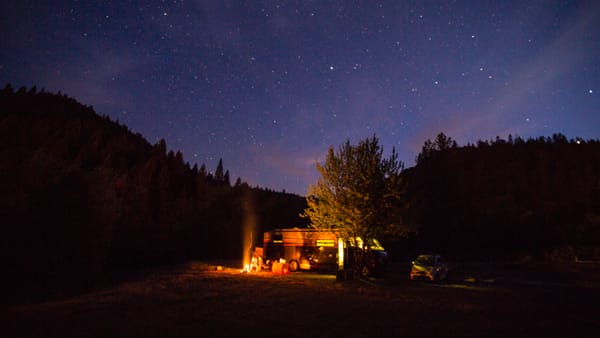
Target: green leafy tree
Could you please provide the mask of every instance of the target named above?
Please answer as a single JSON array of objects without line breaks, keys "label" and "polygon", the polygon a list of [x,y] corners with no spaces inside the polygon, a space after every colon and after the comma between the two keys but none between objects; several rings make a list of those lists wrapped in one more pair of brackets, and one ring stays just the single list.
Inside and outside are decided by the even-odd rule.
[{"label": "green leafy tree", "polygon": [[302,216],[310,219],[312,227],[325,231],[335,231],[349,243],[362,243],[361,250],[353,250],[354,254],[355,268],[363,273],[372,238],[383,238],[402,233],[400,210],[401,197],[400,176],[403,166],[394,148],[388,158],[384,158],[383,150],[377,137],[373,136],[352,146],[348,140],[336,152],[331,146],[323,164],[317,163],[317,168],[321,175],[316,184],[309,186],[306,208]]}]

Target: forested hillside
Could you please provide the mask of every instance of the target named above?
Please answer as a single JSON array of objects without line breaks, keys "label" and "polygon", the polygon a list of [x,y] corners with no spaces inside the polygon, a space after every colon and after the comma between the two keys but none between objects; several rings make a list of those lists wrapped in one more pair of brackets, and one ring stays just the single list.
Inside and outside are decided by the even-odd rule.
[{"label": "forested hillside", "polygon": [[[214,172],[185,163],[180,152],[169,151],[164,140],[152,145],[138,134],[64,95],[22,88],[16,91],[8,85],[0,93],[0,256],[4,274],[2,292],[5,296],[36,290],[40,293],[93,283],[108,271],[120,268],[167,264],[188,259],[224,258],[242,259],[243,242],[249,241],[242,229],[253,228],[255,240],[263,231],[278,227],[306,226],[307,220],[299,217],[307,205],[304,197],[250,186],[239,179],[232,185],[221,160]],[[417,248],[472,259],[533,256],[556,258],[600,258],[600,142],[596,140],[568,139],[559,133],[550,138],[494,140],[461,147],[441,133],[434,141],[427,141],[417,159],[417,165],[404,171],[404,222],[419,226],[419,232],[414,238]]]},{"label": "forested hillside", "polygon": [[203,164],[200,169],[184,162],[181,152],[168,151],[164,139],[152,146],[140,134],[133,134],[124,126],[97,115],[91,107],[87,107],[66,96],[22,88],[16,92],[8,85],[0,94],[0,222],[2,230],[0,250],[5,282],[12,287],[71,285],[91,281],[108,269],[126,266],[144,266],[174,262],[190,258],[242,258],[242,224],[252,222],[257,233],[267,229],[305,225],[305,221],[298,216],[305,208],[305,200],[300,196],[251,187],[239,179],[232,185],[221,161],[213,173],[209,173]]},{"label": "forested hillside", "polygon": [[456,255],[468,255],[474,258],[501,256],[534,256],[550,258],[600,258],[600,142],[596,140],[568,139],[559,133],[550,138],[524,139],[510,136],[508,140],[480,141],[475,145],[460,146],[441,133],[435,141],[427,141],[417,159],[417,165],[405,172],[407,187],[406,196],[408,203],[406,221],[421,225],[419,240],[422,246]]}]

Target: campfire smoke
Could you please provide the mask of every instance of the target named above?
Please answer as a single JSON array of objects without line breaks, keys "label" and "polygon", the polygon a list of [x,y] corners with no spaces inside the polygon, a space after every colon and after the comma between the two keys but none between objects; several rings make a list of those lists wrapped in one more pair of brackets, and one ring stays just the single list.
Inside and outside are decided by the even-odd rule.
[{"label": "campfire smoke", "polygon": [[251,191],[248,190],[245,195],[243,201],[243,211],[242,238],[242,255],[243,253],[242,261],[243,271],[248,272],[251,270],[251,266],[252,252],[255,246],[257,233],[256,230],[256,212],[255,201]]}]

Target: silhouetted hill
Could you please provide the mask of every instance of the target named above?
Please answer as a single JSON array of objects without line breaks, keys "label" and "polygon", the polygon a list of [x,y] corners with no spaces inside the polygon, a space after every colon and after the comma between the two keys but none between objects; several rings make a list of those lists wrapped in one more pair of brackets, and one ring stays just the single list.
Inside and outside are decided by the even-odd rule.
[{"label": "silhouetted hill", "polygon": [[454,141],[441,133],[436,140],[426,142],[417,159],[417,165],[405,172],[407,187],[406,195],[410,205],[407,211],[407,221],[421,225],[419,241],[423,247],[454,254],[469,255],[474,258],[494,256],[531,255],[562,256],[566,258],[575,256],[600,258],[600,142],[596,140],[568,139],[559,133],[550,138],[524,139],[510,136],[508,140],[479,141],[477,145],[458,147]]},{"label": "silhouetted hill", "polygon": [[242,258],[242,225],[251,221],[257,233],[270,228],[305,225],[305,221],[298,216],[305,207],[305,200],[300,196],[251,187],[238,179],[233,187],[229,184],[229,171],[224,172],[221,161],[214,175],[207,173],[204,165],[199,169],[184,162],[181,152],[168,152],[164,139],[152,146],[140,134],[133,134],[124,126],[97,115],[91,107],[87,107],[64,95],[39,92],[22,88],[16,92],[8,85],[0,94],[0,217],[2,229],[1,254],[6,286],[2,292],[38,289],[40,293],[54,289],[92,283],[107,270],[115,267],[156,265],[192,258]]}]

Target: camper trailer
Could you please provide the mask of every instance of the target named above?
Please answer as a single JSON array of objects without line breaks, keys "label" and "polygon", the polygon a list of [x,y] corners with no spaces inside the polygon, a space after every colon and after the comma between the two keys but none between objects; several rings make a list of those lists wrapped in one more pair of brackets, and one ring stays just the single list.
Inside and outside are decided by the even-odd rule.
[{"label": "camper trailer", "polygon": [[[284,261],[288,263],[290,272],[301,270],[316,270],[333,271],[347,267],[354,267],[354,250],[363,245],[347,245],[336,233],[311,229],[289,228],[291,229],[277,229],[265,232],[263,236],[263,261],[269,266],[274,262]],[[370,245],[371,249],[367,257],[364,274],[375,274],[387,271],[388,261],[387,254],[375,238]]]}]

